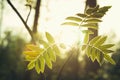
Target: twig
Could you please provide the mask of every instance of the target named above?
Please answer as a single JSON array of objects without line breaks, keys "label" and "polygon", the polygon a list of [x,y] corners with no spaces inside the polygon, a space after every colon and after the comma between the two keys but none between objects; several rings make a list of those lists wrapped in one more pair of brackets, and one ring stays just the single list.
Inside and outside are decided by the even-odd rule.
[{"label": "twig", "polygon": [[29,33],[32,39],[34,39],[33,34],[33,33],[27,24],[24,20],[23,18],[14,6],[11,2],[10,0],[7,0],[8,3],[16,13],[21,20],[25,26],[25,27]]}]

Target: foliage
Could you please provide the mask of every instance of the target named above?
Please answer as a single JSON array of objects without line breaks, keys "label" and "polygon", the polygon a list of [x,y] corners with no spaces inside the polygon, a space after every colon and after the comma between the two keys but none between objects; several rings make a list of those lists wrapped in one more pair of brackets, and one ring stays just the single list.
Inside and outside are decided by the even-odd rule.
[{"label": "foliage", "polygon": [[52,68],[52,62],[55,62],[56,60],[56,55],[60,55],[60,52],[59,47],[55,42],[54,37],[53,39],[52,35],[47,32],[46,33],[46,37],[47,41],[43,40],[39,40],[39,44],[27,44],[23,53],[25,56],[25,58],[28,62],[29,60],[29,63],[27,67],[28,67],[28,70],[30,70],[34,68],[35,68],[35,69],[37,72],[38,73],[42,72],[43,74],[45,67],[45,63],[51,70]]},{"label": "foliage", "polygon": [[[113,51],[109,49],[115,45],[113,44],[105,44],[105,42],[107,38],[107,36],[101,35],[102,36],[97,36],[91,40],[89,42],[89,35],[95,33],[88,29],[89,28],[97,30],[99,29],[98,24],[100,22],[102,22],[101,18],[105,15],[109,8],[111,8],[111,6],[106,6],[99,8],[99,6],[94,7],[96,8],[91,8],[87,10],[85,14],[79,13],[74,16],[67,17],[66,20],[62,25],[66,25],[75,26],[79,27],[85,35],[83,45],[80,45],[81,51],[87,54],[88,58],[89,56],[93,62],[94,62],[96,59],[101,66],[105,60],[111,63],[111,64],[115,64],[115,62],[110,56],[108,53],[112,53]],[[27,44],[23,53],[25,56],[26,61],[29,61],[28,67],[27,65],[28,70],[32,70],[34,67],[38,74],[39,72],[43,73],[45,69],[45,65],[49,66],[47,67],[51,69],[52,69],[52,62],[55,62],[56,60],[56,55],[60,55],[60,52],[59,47],[55,41],[53,37],[50,33],[46,32],[45,34],[46,40],[40,39],[39,42],[38,42],[34,44]],[[36,35],[35,37],[37,37]]]},{"label": "foliage", "polygon": [[100,65],[103,64],[104,59],[112,64],[115,64],[115,61],[107,54],[112,52],[114,51],[110,50],[108,49],[114,46],[114,44],[105,44],[105,42],[107,38],[107,36],[101,35],[102,36],[97,36],[91,40],[89,42],[89,36],[90,34],[94,34],[94,32],[92,32],[92,31],[87,28],[89,28],[97,30],[99,29],[98,24],[100,22],[102,22],[101,18],[105,15],[109,8],[111,8],[111,6],[106,6],[99,8],[99,6],[94,7],[96,8],[91,8],[87,10],[85,14],[79,13],[74,16],[71,16],[66,18],[66,23],[65,21],[62,25],[76,26],[80,28],[81,29],[83,33],[85,33],[84,41],[82,47],[82,49],[81,50],[86,53],[88,57],[90,57],[93,62],[96,60],[97,60]]}]

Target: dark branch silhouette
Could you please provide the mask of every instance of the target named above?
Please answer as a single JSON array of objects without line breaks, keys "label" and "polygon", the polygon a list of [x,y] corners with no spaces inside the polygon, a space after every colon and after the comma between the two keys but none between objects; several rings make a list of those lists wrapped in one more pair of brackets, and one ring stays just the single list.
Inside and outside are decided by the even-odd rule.
[{"label": "dark branch silhouette", "polygon": [[41,0],[37,0],[35,10],[35,16],[33,26],[33,33],[36,33],[37,31],[37,27],[38,23],[39,15],[40,8]]},{"label": "dark branch silhouette", "polygon": [[21,20],[25,26],[25,27],[29,33],[32,39],[34,39],[33,34],[33,33],[23,18],[18,11],[11,2],[10,0],[7,0],[8,3],[16,13]]}]

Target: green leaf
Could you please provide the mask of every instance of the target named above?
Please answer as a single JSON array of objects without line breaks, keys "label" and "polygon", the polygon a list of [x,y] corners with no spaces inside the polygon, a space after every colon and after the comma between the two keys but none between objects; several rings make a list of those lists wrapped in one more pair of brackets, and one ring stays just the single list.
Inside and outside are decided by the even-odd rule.
[{"label": "green leaf", "polygon": [[55,45],[52,47],[55,53],[55,54],[60,55],[60,51],[58,46],[56,45]]},{"label": "green leaf", "polygon": [[80,25],[83,27],[92,28],[97,30],[98,29],[98,25],[95,23],[88,23]]},{"label": "green leaf", "polygon": [[98,39],[94,45],[97,46],[95,47],[100,46],[106,41],[107,37],[108,36],[102,36],[99,40]]},{"label": "green leaf", "polygon": [[52,69],[52,63],[50,58],[48,54],[49,53],[44,53],[44,55],[43,55],[46,63],[49,68]]},{"label": "green leaf", "polygon": [[28,70],[30,70],[34,68],[35,66],[35,62],[34,61],[30,61],[30,62],[27,66]]},{"label": "green leaf", "polygon": [[79,24],[74,22],[66,22],[62,23],[62,25],[66,25],[73,26],[79,26]]},{"label": "green leaf", "polygon": [[82,51],[86,49],[87,46],[86,45],[82,45]]},{"label": "green leaf", "polygon": [[87,14],[91,14],[95,12],[97,12],[98,8],[99,10],[99,5],[98,5],[94,8],[89,8],[86,12]]},{"label": "green leaf", "polygon": [[101,53],[103,52],[97,51],[96,56],[96,58],[99,64],[102,65],[103,63],[104,55]]},{"label": "green leaf", "polygon": [[40,67],[42,74],[44,72],[45,66],[45,58],[44,60],[43,56],[40,56],[39,61],[40,59]]},{"label": "green leaf", "polygon": [[60,46],[61,48],[66,49],[66,47],[64,43],[61,43]]},{"label": "green leaf", "polygon": [[108,10],[109,8],[110,10],[111,6],[103,6],[105,7],[101,7],[98,12],[100,13],[104,13],[105,14]]},{"label": "green leaf", "polygon": [[90,30],[83,30],[82,32],[86,34],[94,34],[94,32]]},{"label": "green leaf", "polygon": [[56,60],[56,56],[54,52],[51,48],[48,48],[48,54],[51,60],[51,61],[55,62]]},{"label": "green leaf", "polygon": [[77,14],[76,15],[83,18],[88,17],[86,16],[88,15],[79,13]]},{"label": "green leaf", "polygon": [[46,48],[50,45],[45,41],[43,40],[39,40],[39,43],[43,45],[44,47],[45,48]]},{"label": "green leaf", "polygon": [[101,36],[97,36],[91,40],[90,39],[90,43],[89,41],[90,45],[92,45],[98,40],[100,40],[98,39],[102,37]]},{"label": "green leaf", "polygon": [[108,50],[104,49],[106,50],[101,50],[105,53],[113,53],[115,51],[111,50]]},{"label": "green leaf", "polygon": [[79,22],[83,20],[82,19],[77,17],[67,17],[66,20],[70,20]]},{"label": "green leaf", "polygon": [[114,65],[117,64],[115,62],[109,55],[105,54],[104,53],[104,58],[109,62]]},{"label": "green leaf", "polygon": [[91,55],[91,47],[89,46],[87,46],[86,51],[87,56],[90,57]]},{"label": "green leaf", "polygon": [[38,58],[35,63],[35,69],[37,72],[39,74],[41,70],[40,67],[40,60]]},{"label": "green leaf", "polygon": [[46,31],[46,36],[47,40],[51,43],[55,43],[55,41],[51,34],[47,32]]},{"label": "green leaf", "polygon": [[93,48],[92,50],[91,48],[91,60],[94,62],[96,58],[97,54],[96,51],[97,50]]},{"label": "green leaf", "polygon": [[84,44],[87,44],[89,40],[89,34],[85,34],[84,40]]},{"label": "green leaf", "polygon": [[94,23],[103,22],[99,19],[94,19],[96,18],[92,19],[89,19],[85,20],[85,22],[90,23]]},{"label": "green leaf", "polygon": [[99,13],[97,12],[89,16],[89,18],[102,18],[104,15],[104,13]]},{"label": "green leaf", "polygon": [[105,45],[99,46],[100,49],[104,50],[110,48],[114,46],[114,44],[107,44]]}]

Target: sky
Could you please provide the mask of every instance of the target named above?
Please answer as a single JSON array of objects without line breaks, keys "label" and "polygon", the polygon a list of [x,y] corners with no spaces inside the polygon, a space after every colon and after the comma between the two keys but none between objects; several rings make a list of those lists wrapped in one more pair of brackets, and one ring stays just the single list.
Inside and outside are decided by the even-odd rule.
[{"label": "sky", "polygon": [[[76,41],[80,38],[83,38],[83,34],[82,36],[80,32],[79,34],[78,28],[70,27],[62,27],[61,24],[65,19],[65,17],[75,15],[77,13],[83,13],[85,4],[85,0],[49,0],[49,3],[47,4],[46,3],[47,0],[43,0],[41,9],[39,25],[40,28],[39,29],[40,32],[48,31],[53,35],[57,37],[58,41],[61,41],[67,43],[68,45],[75,42]],[[118,0],[98,0],[98,4],[102,7],[103,6],[112,6],[112,7],[103,18],[103,22],[99,24],[100,26],[99,30],[99,34],[107,34],[109,35],[114,32],[116,35],[116,41],[120,40],[120,33],[119,29],[120,25],[119,23],[120,11],[118,10],[120,6],[119,3],[120,1]],[[5,1],[5,6],[3,24],[2,30],[3,32],[7,29],[8,30],[12,30],[14,34],[18,33],[22,33],[21,32],[27,35],[28,35],[27,31],[25,30],[24,26],[18,17],[8,4]],[[22,2],[20,6],[19,3],[19,1],[16,1],[16,0],[12,2],[15,3],[15,4],[17,8],[24,18],[26,18],[26,16],[29,10],[24,6],[25,2]],[[29,19],[28,23],[31,27],[32,26],[34,13],[31,13],[30,19]],[[47,6],[48,4],[48,8],[46,8],[46,4]],[[26,35],[25,38],[27,38]]]}]

